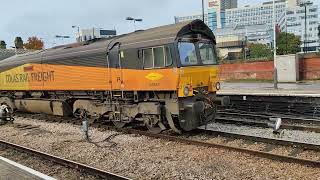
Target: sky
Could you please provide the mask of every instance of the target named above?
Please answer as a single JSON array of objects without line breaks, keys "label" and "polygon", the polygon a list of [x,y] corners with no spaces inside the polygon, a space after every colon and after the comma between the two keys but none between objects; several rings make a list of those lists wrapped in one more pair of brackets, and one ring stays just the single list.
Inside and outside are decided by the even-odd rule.
[{"label": "sky", "polygon": [[[179,15],[197,12],[201,12],[201,0],[50,0],[0,0],[0,4],[2,16],[0,19],[0,40],[5,40],[8,48],[13,45],[14,38],[19,35],[25,42],[29,36],[36,36],[44,40],[46,48],[61,44],[74,42],[77,30],[72,28],[73,25],[78,26],[82,29],[91,28],[116,29],[118,34],[132,32],[134,29],[133,23],[125,20],[126,17],[131,16],[137,18],[142,18],[144,22],[137,22],[137,29],[146,29],[162,25],[174,23],[174,16]],[[238,6],[259,4],[266,0],[238,0]],[[56,35],[63,35],[72,37],[64,40],[54,38]],[[318,5],[320,0],[314,0]]]}]

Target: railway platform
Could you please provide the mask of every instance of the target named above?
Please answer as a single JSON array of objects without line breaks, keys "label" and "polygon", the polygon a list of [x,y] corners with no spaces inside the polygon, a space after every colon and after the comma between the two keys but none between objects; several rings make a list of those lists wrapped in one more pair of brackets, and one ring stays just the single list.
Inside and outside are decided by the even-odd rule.
[{"label": "railway platform", "polygon": [[221,89],[218,93],[218,95],[243,95],[266,96],[278,96],[307,97],[320,97],[320,83],[318,80],[317,82],[313,82],[293,83],[279,83],[278,85],[278,89],[276,90],[275,91],[273,83],[245,83],[241,82],[237,83],[231,83],[225,82],[221,83]]},{"label": "railway platform", "polygon": [[9,180],[18,180],[16,179],[23,180],[56,180],[53,178],[36,171],[32,169],[22,165],[10,160],[0,156],[0,179]]}]

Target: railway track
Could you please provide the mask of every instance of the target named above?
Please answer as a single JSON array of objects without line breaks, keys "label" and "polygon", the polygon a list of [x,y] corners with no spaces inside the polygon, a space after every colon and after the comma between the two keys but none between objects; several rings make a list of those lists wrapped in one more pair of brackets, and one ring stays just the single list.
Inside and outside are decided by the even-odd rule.
[{"label": "railway track", "polygon": [[87,165],[72,161],[52,155],[45,153],[29,148],[23,146],[0,140],[0,146],[11,149],[21,152],[25,153],[44,159],[72,169],[78,170],[78,171],[87,173],[100,178],[102,179],[115,180],[129,180],[129,178],[124,177],[120,175],[115,174],[103,170],[88,166]]},{"label": "railway track", "polygon": [[[259,157],[266,158],[278,161],[293,163],[312,166],[320,168],[320,145],[297,142],[287,141],[284,140],[267,138],[230,133],[218,131],[200,129],[181,135],[172,135],[171,133],[165,134],[153,134],[146,131],[141,130],[132,128],[128,128],[118,129],[114,127],[104,123],[98,122],[90,122],[91,126],[104,130],[117,130],[117,131],[129,134],[136,134],[150,137],[154,138],[161,139],[193,145],[206,147],[226,149],[229,150],[243,153],[248,154]],[[67,123],[71,123],[75,124],[80,125],[80,122],[75,122],[68,118],[59,118],[55,117],[54,120],[48,120],[52,122]],[[199,140],[196,138],[202,136],[206,136],[206,139],[209,140],[216,138],[225,138],[227,140],[219,143],[211,142],[204,140]],[[316,159],[312,159],[302,158],[298,156],[306,152],[316,154]],[[282,147],[291,148],[290,152],[286,154],[279,154],[272,151],[274,150],[284,148]],[[260,150],[255,150],[250,148],[250,144],[254,143],[260,143],[264,148]],[[236,141],[237,140],[244,141],[240,146],[228,145],[227,141],[228,142]]]},{"label": "railway track", "polygon": [[320,98],[316,96],[310,96],[301,94],[296,96],[288,95],[281,95],[277,93],[273,95],[259,94],[252,93],[254,94],[245,94],[241,95],[227,94],[230,98],[231,102],[230,109],[246,112],[273,113],[276,114],[284,114],[294,116],[301,116],[311,118],[320,118]]},{"label": "railway track", "polygon": [[217,122],[231,124],[238,124],[247,125],[266,128],[269,127],[268,123],[270,123],[270,118],[278,117],[282,119],[282,123],[281,128],[284,129],[308,131],[320,133],[320,119],[307,119],[296,117],[282,115],[268,114],[261,114],[246,112],[239,111],[225,110],[221,110],[220,112],[219,110],[216,120]]}]

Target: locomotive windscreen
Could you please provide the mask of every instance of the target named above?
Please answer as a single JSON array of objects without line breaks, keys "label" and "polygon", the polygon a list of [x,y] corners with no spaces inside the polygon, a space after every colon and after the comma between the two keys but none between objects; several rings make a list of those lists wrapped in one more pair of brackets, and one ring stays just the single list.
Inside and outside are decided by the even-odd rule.
[{"label": "locomotive windscreen", "polygon": [[207,65],[213,65],[218,64],[216,52],[212,43],[204,41],[192,42],[183,41],[178,43],[178,46],[180,58],[180,62],[182,66]]}]

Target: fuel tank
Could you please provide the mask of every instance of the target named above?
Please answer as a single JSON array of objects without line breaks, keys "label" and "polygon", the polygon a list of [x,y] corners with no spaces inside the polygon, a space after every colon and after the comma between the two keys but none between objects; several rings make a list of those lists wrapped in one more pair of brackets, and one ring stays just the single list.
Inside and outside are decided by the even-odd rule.
[{"label": "fuel tank", "polygon": [[66,102],[57,100],[42,100],[24,99],[17,99],[19,100],[14,100],[15,107],[19,110],[25,112],[38,113],[42,113],[51,115],[62,116],[68,116],[72,115],[72,109]]}]

